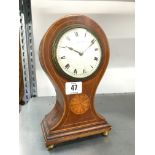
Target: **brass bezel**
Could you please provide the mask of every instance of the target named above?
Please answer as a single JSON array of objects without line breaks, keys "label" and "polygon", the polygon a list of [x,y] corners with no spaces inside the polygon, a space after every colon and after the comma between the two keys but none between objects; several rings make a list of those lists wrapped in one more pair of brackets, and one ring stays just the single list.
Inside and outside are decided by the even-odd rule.
[{"label": "brass bezel", "polygon": [[[102,45],[100,40],[98,36],[97,35],[94,30],[93,30],[87,26],[82,24],[74,24],[67,26],[62,29],[57,35],[55,38],[55,39],[52,45],[51,54],[51,60],[55,63],[53,63],[58,73],[67,79],[67,80],[72,81],[84,81],[92,78],[96,75],[102,64],[103,63],[104,49],[103,45]],[[97,39],[101,49],[101,57],[99,65],[95,71],[90,75],[87,76],[83,78],[79,78],[71,76],[64,72],[60,65],[59,65],[56,55],[57,55],[56,52],[57,46],[59,41],[61,37],[65,32],[70,30],[74,28],[83,28],[88,30],[86,31],[88,31],[95,36],[96,40]]]}]

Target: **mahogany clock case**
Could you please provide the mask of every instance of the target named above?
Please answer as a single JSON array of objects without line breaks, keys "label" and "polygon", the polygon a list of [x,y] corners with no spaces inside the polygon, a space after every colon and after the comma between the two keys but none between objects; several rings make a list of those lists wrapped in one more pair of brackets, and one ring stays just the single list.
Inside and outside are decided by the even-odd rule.
[{"label": "mahogany clock case", "polygon": [[[56,93],[56,102],[55,106],[51,111],[51,112],[46,115],[41,124],[42,129],[46,145],[47,146],[51,146],[55,144],[71,140],[96,134],[101,134],[101,133],[105,134],[111,130],[111,125],[108,124],[105,118],[96,112],[94,104],[94,99],[96,90],[99,83],[107,67],[109,60],[109,48],[107,39],[105,34],[98,24],[94,21],[88,17],[83,15],[71,15],[63,18],[55,22],[48,30],[44,36],[40,44],[40,51],[39,56],[41,65],[51,81],[55,89]],[[102,59],[99,67],[96,72],[87,78],[81,79],[72,78],[64,74],[57,65],[54,54],[55,52],[56,39],[57,39],[64,29],[76,26],[81,26],[86,28],[96,35],[100,43],[102,50]],[[66,95],[65,88],[65,83],[73,81],[82,81],[82,93],[80,94]]]}]

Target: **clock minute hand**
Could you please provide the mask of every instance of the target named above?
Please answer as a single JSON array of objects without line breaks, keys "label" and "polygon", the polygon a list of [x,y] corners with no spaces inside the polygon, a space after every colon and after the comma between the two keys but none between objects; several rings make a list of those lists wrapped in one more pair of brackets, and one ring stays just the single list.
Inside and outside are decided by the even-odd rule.
[{"label": "clock minute hand", "polygon": [[82,54],[87,50],[94,44],[96,40],[92,40],[90,45],[86,48]]}]

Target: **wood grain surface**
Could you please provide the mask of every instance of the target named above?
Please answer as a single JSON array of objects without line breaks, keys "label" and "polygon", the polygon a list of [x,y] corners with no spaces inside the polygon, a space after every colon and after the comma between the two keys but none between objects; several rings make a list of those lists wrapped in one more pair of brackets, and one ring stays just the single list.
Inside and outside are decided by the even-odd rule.
[{"label": "wood grain surface", "polygon": [[[39,55],[41,64],[44,70],[51,81],[55,89],[56,93],[56,102],[55,106],[50,113],[46,115],[41,124],[43,133],[45,140],[47,146],[48,146],[66,141],[88,136],[105,132],[111,130],[111,126],[107,122],[104,117],[97,113],[95,109],[94,102],[95,93],[101,79],[107,67],[109,60],[109,49],[108,42],[106,36],[104,32],[96,22],[86,16],[80,15],[71,15],[63,18],[57,21],[53,24],[51,26],[46,33],[43,38],[40,44],[40,51]],[[70,79],[62,74],[55,66],[55,62],[52,58],[55,53],[52,47],[58,34],[66,27],[75,25],[76,24],[82,25],[93,31],[97,35],[99,40],[101,44],[102,51],[103,56],[99,68],[96,73],[87,79],[82,81],[82,90],[83,90],[82,94],[70,95],[66,95],[65,90],[65,82],[72,82],[73,79]]]}]

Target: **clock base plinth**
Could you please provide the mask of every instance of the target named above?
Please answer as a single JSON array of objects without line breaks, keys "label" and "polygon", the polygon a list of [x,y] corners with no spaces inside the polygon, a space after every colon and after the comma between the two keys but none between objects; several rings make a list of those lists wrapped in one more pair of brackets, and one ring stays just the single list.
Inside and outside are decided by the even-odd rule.
[{"label": "clock base plinth", "polygon": [[43,120],[41,124],[42,130],[44,136],[45,142],[47,147],[50,148],[50,146],[54,146],[56,144],[68,141],[77,139],[94,135],[101,134],[107,136],[111,129],[111,126],[107,123],[101,123],[97,122],[89,125],[88,124],[84,127],[85,126],[81,127],[80,126],[75,129],[76,128],[72,129],[68,128],[56,131],[55,129],[52,134],[52,130],[48,129],[47,128],[46,124],[46,120]]}]

